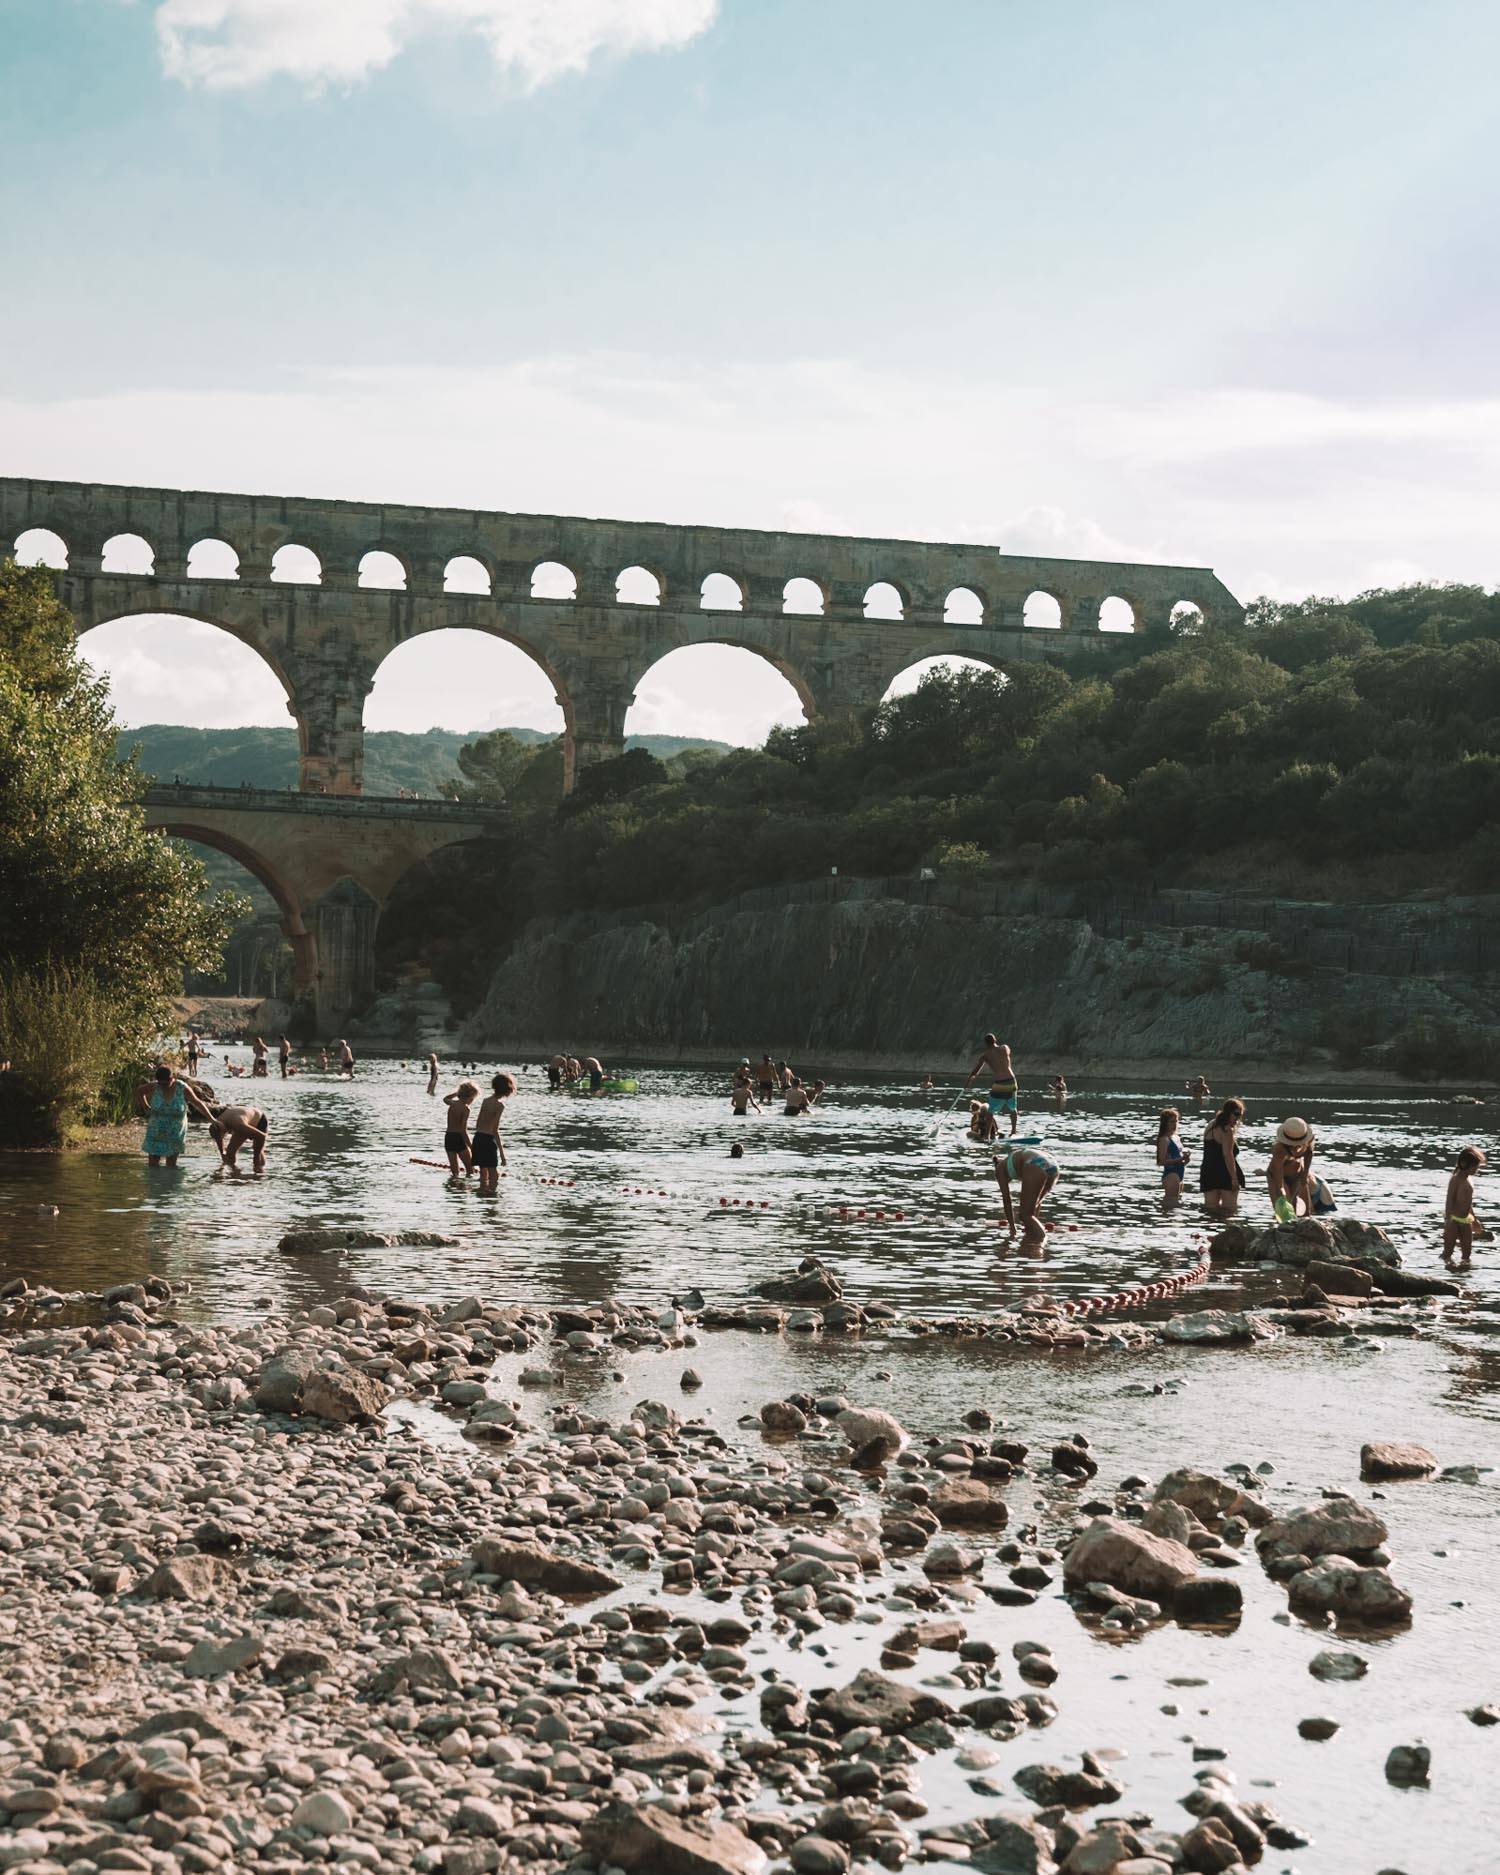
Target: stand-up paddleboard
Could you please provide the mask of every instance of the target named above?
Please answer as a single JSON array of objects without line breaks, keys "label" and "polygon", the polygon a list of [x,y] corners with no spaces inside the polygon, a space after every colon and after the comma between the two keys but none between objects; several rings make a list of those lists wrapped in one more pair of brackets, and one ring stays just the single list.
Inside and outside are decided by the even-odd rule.
[{"label": "stand-up paddleboard", "polygon": [[638,1091],[637,1079],[625,1077],[605,1077],[596,1091],[585,1084],[575,1083],[570,1086],[569,1091],[576,1094],[609,1093],[634,1093]]}]

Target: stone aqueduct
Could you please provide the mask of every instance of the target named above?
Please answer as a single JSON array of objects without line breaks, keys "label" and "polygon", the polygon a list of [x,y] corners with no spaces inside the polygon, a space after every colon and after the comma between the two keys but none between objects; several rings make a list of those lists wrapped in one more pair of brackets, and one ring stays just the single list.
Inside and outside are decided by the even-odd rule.
[{"label": "stone aqueduct", "polygon": [[[35,480],[0,477],[0,552],[34,529],[56,535],[67,558],[55,581],[80,630],[136,614],[171,613],[218,625],[255,651],[277,674],[299,733],[301,789],[341,797],[362,794],[364,704],[382,661],[398,646],[428,631],[472,628],[516,644],[547,672],[564,717],[565,774],[623,751],[626,714],[642,676],[665,654],[705,642],[743,647],[768,660],[789,679],[810,719],[845,713],[878,702],[901,671],[928,657],[959,654],[1003,669],[1024,660],[1108,661],[1120,639],[1099,626],[1105,599],[1124,600],[1137,631],[1164,632],[1175,606],[1193,604],[1213,623],[1241,617],[1241,605],[1209,569],[1007,555],[994,547]],[[330,983],[307,942],[297,951],[307,987],[317,987],[320,1013],[337,1017],[368,987],[366,981]],[[1038,593],[1056,600],[1061,628],[1047,632],[1023,624],[1027,600]],[[899,616],[872,616],[872,591],[881,595]],[[313,907],[301,907],[303,930],[314,930]],[[132,571],[114,571],[125,542]]]}]

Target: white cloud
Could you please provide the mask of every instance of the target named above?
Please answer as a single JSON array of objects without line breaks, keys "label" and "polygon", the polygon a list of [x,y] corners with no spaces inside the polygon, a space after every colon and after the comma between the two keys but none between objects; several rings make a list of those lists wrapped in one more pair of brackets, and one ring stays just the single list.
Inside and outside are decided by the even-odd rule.
[{"label": "white cloud", "polygon": [[163,69],[179,81],[212,89],[240,89],[283,76],[311,88],[358,83],[387,66],[421,35],[441,31],[474,33],[482,40],[497,68],[529,90],[585,68],[595,56],[681,47],[711,26],[718,0],[160,0],[154,18]]}]

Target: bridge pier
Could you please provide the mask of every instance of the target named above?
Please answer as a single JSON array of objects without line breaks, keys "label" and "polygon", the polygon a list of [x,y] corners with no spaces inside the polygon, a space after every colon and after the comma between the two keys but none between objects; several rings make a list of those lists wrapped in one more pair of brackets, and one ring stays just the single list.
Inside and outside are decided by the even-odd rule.
[{"label": "bridge pier", "polygon": [[355,879],[345,877],[312,905],[312,940],[315,956],[312,996],[318,1033],[331,1034],[350,1014],[368,1004],[375,990],[375,945],[382,904]]}]

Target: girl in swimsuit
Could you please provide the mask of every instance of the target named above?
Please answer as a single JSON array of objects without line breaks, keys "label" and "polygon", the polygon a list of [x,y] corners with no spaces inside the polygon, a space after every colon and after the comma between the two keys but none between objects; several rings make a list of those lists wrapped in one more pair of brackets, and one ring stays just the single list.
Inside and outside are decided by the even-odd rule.
[{"label": "girl in swimsuit", "polygon": [[1245,1185],[1244,1173],[1238,1162],[1237,1136],[1246,1111],[1242,1100],[1232,1098],[1226,1102],[1206,1129],[1200,1166],[1199,1183],[1209,1215],[1230,1218],[1236,1212],[1239,1192]]},{"label": "girl in swimsuit", "polygon": [[[1046,1152],[1036,1147],[1015,1147],[1005,1154],[995,1153],[993,1159],[997,1181],[1000,1187],[1007,1228],[1012,1237],[1016,1234],[1016,1213],[1018,1209],[1023,1243],[1040,1244],[1051,1227],[1039,1217],[1040,1202],[1054,1190],[1060,1176],[1060,1166]],[[1014,1182],[1018,1188],[1016,1203],[1013,1207],[1011,1186]]]},{"label": "girl in swimsuit", "polygon": [[1182,1181],[1187,1165],[1187,1157],[1179,1136],[1180,1112],[1173,1107],[1162,1111],[1159,1117],[1159,1130],[1156,1145],[1156,1161],[1162,1172],[1163,1199],[1165,1206],[1172,1207],[1180,1201]]}]

